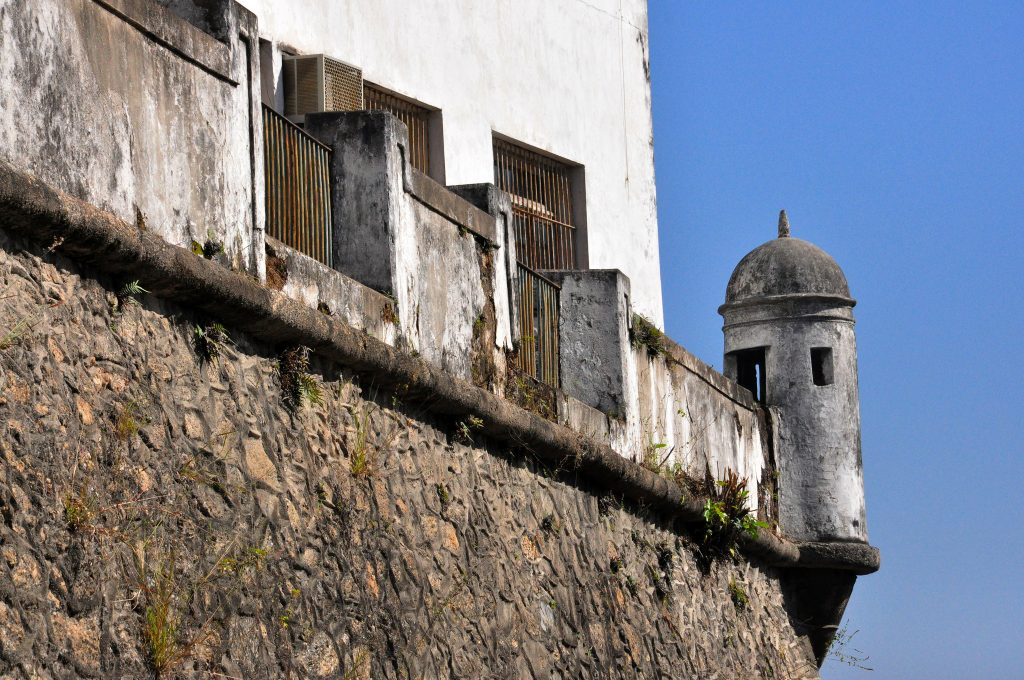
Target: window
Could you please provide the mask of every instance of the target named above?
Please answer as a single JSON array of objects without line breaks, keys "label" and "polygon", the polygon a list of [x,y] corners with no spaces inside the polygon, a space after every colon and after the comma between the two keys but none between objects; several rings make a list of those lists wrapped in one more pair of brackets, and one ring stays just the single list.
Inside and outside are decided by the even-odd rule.
[{"label": "window", "polygon": [[515,223],[517,258],[520,263],[534,270],[560,270],[575,269],[577,262],[576,223],[574,218],[572,166],[500,139],[494,139],[494,169],[496,186],[511,195]]},{"label": "window", "polygon": [[726,358],[726,373],[731,377],[741,386],[751,391],[756,401],[764,404],[766,400],[766,346],[730,352]]},{"label": "window", "polygon": [[365,81],[363,87],[365,110],[380,110],[390,112],[407,125],[409,136],[410,162],[413,167],[429,175],[438,181],[443,182],[443,154],[437,149],[432,149],[432,143],[440,142],[440,112],[413,102]]},{"label": "window", "polygon": [[810,349],[811,357],[811,366],[813,383],[818,386],[832,385],[834,381],[833,362],[832,348],[827,347],[816,347]]}]

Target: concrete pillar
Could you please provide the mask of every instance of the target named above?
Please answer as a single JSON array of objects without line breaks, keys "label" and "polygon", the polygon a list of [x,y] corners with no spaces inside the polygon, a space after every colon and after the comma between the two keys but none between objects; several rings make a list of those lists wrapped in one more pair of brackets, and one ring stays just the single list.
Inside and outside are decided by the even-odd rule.
[{"label": "concrete pillar", "polygon": [[496,322],[496,346],[509,351],[519,339],[519,318],[517,264],[511,200],[507,193],[488,183],[451,186],[447,188],[463,199],[495,218],[495,241],[498,246],[494,262],[494,287],[493,294]]},{"label": "concrete pillar", "polygon": [[630,378],[629,359],[630,280],[619,270],[586,270],[582,271],[546,271],[541,273],[561,285],[559,319],[561,388],[572,397],[615,418],[624,419],[627,411],[627,382]]},{"label": "concrete pillar", "polygon": [[406,127],[392,115],[379,111],[307,113],[304,126],[308,133],[333,149],[331,172],[332,202],[332,243],[334,268],[364,284],[390,295],[395,293],[396,241],[400,232],[399,225],[403,195],[403,179],[408,136]]}]

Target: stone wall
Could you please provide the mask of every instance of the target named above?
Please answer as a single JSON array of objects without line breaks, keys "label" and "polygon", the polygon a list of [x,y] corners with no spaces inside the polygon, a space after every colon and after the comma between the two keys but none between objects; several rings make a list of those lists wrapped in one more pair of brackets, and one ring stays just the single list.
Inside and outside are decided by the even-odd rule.
[{"label": "stone wall", "polygon": [[777,570],[754,563],[716,563],[702,570],[692,536],[635,503],[622,502],[570,470],[548,469],[528,447],[490,444],[476,422],[427,415],[423,398],[386,391],[338,366],[312,361],[323,404],[290,408],[282,401],[279,350],[230,329],[217,357],[202,361],[194,330],[217,321],[153,296],[117,297],[125,285],[0,231],[0,671],[5,677],[149,677],[154,661],[181,677],[523,677],[818,677],[812,657],[788,619]]}]

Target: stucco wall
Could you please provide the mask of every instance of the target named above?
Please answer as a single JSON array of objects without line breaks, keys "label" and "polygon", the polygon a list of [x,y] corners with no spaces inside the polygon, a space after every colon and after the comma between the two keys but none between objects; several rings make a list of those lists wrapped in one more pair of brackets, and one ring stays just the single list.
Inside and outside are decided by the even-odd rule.
[{"label": "stucco wall", "polygon": [[[306,130],[333,149],[331,176],[333,212],[334,268],[360,282],[393,297],[400,340],[450,374],[468,380],[472,373],[474,334],[485,322],[493,327],[493,341],[483,350],[492,355],[511,346],[511,336],[506,267],[506,236],[504,221],[487,213],[410,167],[406,127],[391,115],[380,112],[350,112],[307,115]],[[492,310],[485,320],[485,308]]]},{"label": "stucco wall", "polygon": [[723,479],[729,469],[746,479],[751,510],[763,510],[763,516],[775,521],[774,505],[777,482],[766,413],[756,406],[746,392],[721,376],[680,347],[665,339],[666,352],[656,357],[644,347],[632,348],[632,361],[636,368],[637,390],[636,418],[638,422],[640,455],[648,455],[670,470],[678,464],[692,479],[704,479],[707,474],[714,479]]},{"label": "stucco wall", "polygon": [[[11,240],[0,230],[0,335],[28,318],[32,323],[0,352],[0,674],[16,677],[148,677],[154,645],[146,639],[162,601],[176,630],[168,669],[180,677],[469,678],[818,677],[809,651],[790,624],[779,571],[752,563],[717,563],[705,574],[696,560],[691,535],[641,507],[620,503],[572,475],[544,468],[524,447],[500,447],[450,421],[424,415],[419,402],[363,384],[338,366],[315,362],[311,370],[323,385],[324,404],[291,412],[281,401],[275,350],[228,328],[233,340],[216,363],[201,363],[192,346],[193,325],[213,320],[149,295],[115,313],[110,304],[116,285],[37,245]],[[368,457],[365,471],[353,468],[360,451]]]},{"label": "stucco wall", "polygon": [[59,188],[109,211],[180,246],[209,240],[222,242],[232,265],[259,274],[262,258],[263,185],[255,179],[262,156],[260,136],[251,124],[259,96],[250,89],[250,77],[258,73],[258,50],[249,50],[244,40],[256,41],[254,16],[226,2],[220,2],[230,25],[225,44],[148,0],[0,0],[0,157]]},{"label": "stucco wall", "polygon": [[492,133],[498,133],[585,167],[586,225],[590,268],[619,268],[632,279],[635,308],[661,325],[662,313],[647,54],[646,0],[495,0],[432,0],[412,3],[401,0],[246,0],[245,4],[259,16],[261,35],[303,53],[323,53],[361,67],[367,80],[443,110],[445,183],[450,184],[493,182]]},{"label": "stucco wall", "polygon": [[665,335],[651,337],[652,348],[634,339],[640,321],[632,314],[630,280],[619,271],[544,272],[560,284],[559,346],[562,387],[569,398],[563,398],[559,412],[560,421],[586,434],[602,438],[621,455],[667,474],[683,472],[692,480],[723,479],[729,470],[747,479],[750,507],[775,520],[776,480],[768,413],[755,403],[749,392],[709,367]]}]

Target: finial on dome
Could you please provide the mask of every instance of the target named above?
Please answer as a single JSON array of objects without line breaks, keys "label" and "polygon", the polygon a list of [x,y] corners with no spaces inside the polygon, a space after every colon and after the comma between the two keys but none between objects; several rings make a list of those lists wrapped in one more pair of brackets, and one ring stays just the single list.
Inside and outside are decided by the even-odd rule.
[{"label": "finial on dome", "polygon": [[778,228],[778,238],[786,238],[790,237],[790,227],[787,215],[785,210],[781,210],[779,215]]}]

